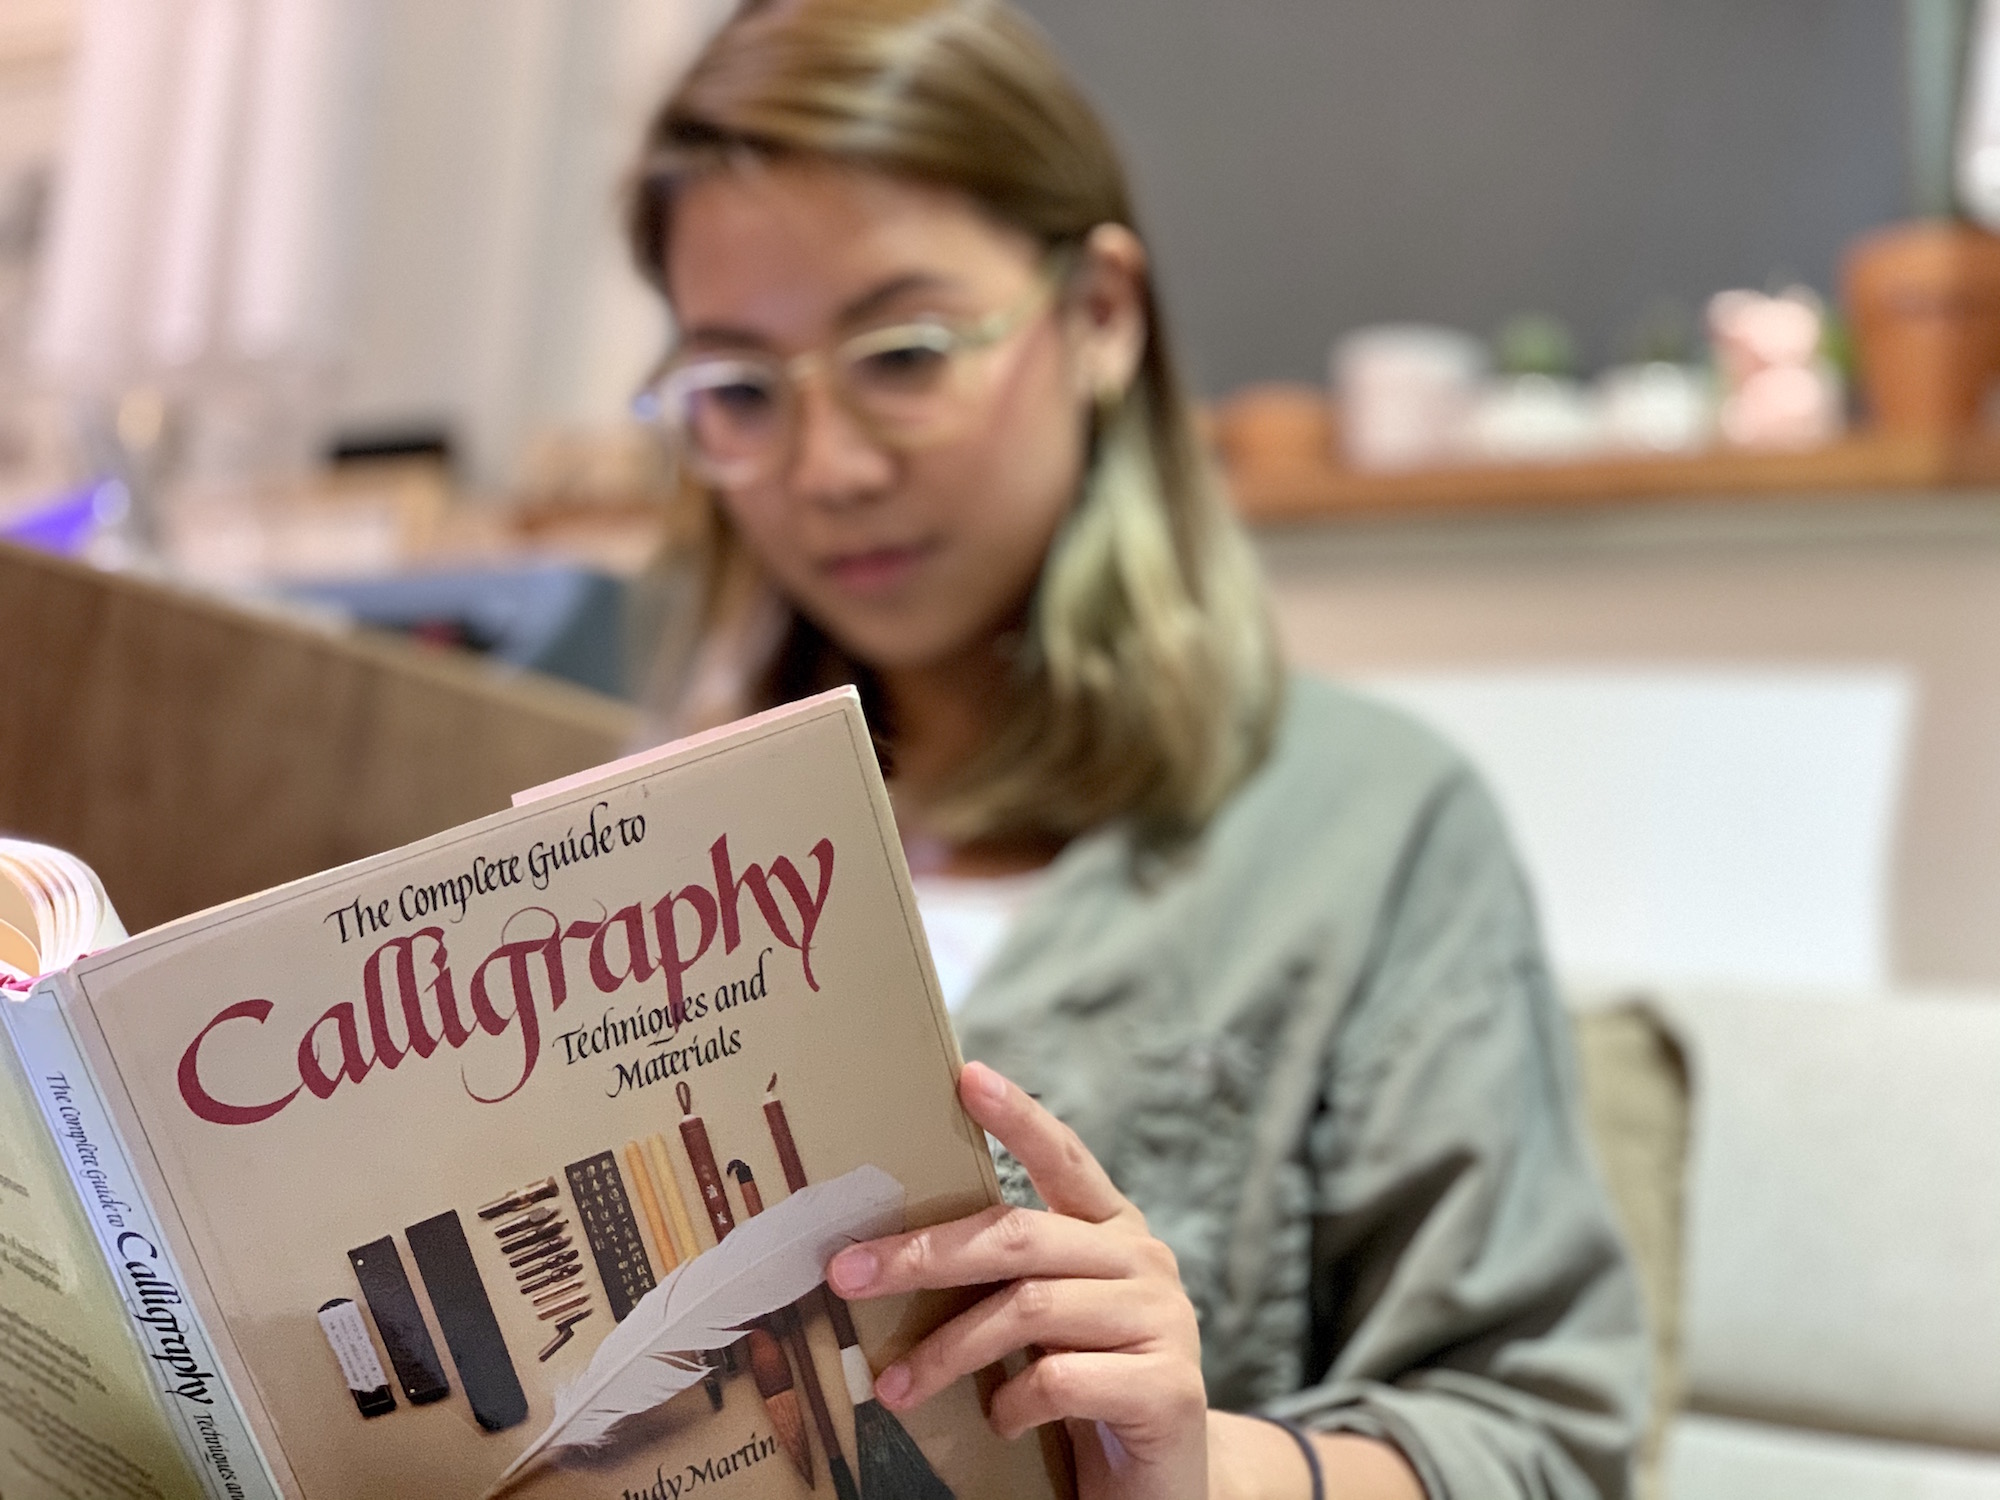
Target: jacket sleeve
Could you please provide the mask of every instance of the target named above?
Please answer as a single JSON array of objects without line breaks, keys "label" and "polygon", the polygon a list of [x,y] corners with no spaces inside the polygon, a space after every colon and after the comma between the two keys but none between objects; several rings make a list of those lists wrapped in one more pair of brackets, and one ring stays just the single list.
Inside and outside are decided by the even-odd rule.
[{"label": "jacket sleeve", "polygon": [[1415,1466],[1432,1500],[1623,1497],[1629,1490],[1631,1454],[1645,1423],[1649,1356],[1637,1288],[1580,1125],[1570,1037],[1539,946],[1531,903],[1491,804],[1473,776],[1461,773],[1442,786],[1408,845],[1373,948],[1335,1035],[1307,1148],[1314,1186],[1310,1387],[1270,1409],[1320,1430],[1350,1430],[1393,1442]]}]

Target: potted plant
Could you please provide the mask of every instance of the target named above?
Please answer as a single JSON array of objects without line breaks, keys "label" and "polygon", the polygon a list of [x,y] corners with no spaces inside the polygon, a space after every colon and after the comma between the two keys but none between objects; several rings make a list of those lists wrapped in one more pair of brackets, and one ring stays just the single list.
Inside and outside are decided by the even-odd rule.
[{"label": "potted plant", "polygon": [[[1876,425],[1888,432],[1946,437],[1978,426],[2000,364],[2000,239],[1967,218],[1966,174],[1958,170],[1975,159],[1961,150],[1968,73],[2000,68],[2000,47],[1977,45],[2000,18],[2000,5],[1980,4],[1975,26],[1975,0],[1905,0],[1913,219],[1867,234],[1849,249],[1843,272],[1845,296],[1853,328],[1864,391]],[[2000,177],[1993,197],[1971,196],[2000,222]],[[1985,79],[1974,75],[1970,92],[1983,95]]]}]

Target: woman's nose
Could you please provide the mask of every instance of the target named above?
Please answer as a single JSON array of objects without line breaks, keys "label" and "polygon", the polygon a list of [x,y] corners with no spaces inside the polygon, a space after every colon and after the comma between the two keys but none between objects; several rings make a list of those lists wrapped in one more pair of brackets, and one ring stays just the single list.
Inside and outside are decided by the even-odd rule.
[{"label": "woman's nose", "polygon": [[798,392],[798,426],[789,480],[790,487],[802,499],[825,505],[848,505],[889,484],[894,474],[893,458],[862,426],[820,379],[807,379]]}]

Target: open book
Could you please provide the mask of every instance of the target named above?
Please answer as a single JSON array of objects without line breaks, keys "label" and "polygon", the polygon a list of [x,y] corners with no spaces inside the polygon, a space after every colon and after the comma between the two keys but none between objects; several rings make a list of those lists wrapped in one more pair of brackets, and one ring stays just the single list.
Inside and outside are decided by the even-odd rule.
[{"label": "open book", "polygon": [[962,1293],[844,1304],[822,1285],[825,1260],[852,1241],[955,1217],[999,1200],[985,1139],[955,1102],[956,1056],[858,698],[845,689],[522,795],[510,812],[124,940],[90,872],[57,852],[0,844],[0,1016],[10,1045],[0,1053],[0,1495],[354,1499],[387,1495],[662,1500],[716,1489],[745,1496],[1054,1497],[1072,1488],[1059,1434],[1004,1444],[986,1426],[974,1380],[899,1418],[871,1399],[872,1374],[965,1304]]}]

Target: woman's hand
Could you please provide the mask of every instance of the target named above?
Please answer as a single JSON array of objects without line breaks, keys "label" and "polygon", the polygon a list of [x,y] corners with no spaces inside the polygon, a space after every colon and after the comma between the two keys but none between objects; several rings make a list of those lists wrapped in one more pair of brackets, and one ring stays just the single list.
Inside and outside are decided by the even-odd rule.
[{"label": "woman's hand", "polygon": [[1055,1419],[1070,1422],[1083,1500],[1177,1500],[1208,1495],[1207,1415],[1196,1314],[1180,1283],[1175,1258],[1070,1129],[993,1069],[971,1062],[960,1075],[960,1098],[969,1115],[1003,1144],[1026,1169],[1049,1212],[1000,1206],[954,1222],[854,1246],[829,1263],[829,1283],[843,1298],[860,1299],[915,1291],[996,1284],[990,1295],[934,1332],[877,1378],[876,1394],[892,1411],[913,1407],[958,1380],[1025,1348],[1040,1352],[1030,1365],[999,1388],[989,1405],[991,1425],[1008,1439]]}]

